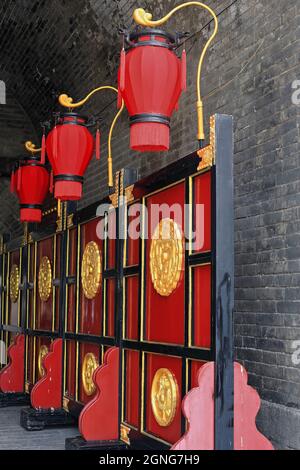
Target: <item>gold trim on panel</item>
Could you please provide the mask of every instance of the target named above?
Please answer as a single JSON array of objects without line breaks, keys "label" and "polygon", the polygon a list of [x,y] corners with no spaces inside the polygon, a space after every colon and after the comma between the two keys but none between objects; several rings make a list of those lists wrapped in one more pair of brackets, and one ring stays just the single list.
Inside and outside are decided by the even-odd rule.
[{"label": "gold trim on panel", "polygon": [[13,304],[17,303],[19,296],[19,290],[20,276],[19,267],[15,264],[13,264],[11,269],[9,279],[9,289],[10,299]]},{"label": "gold trim on panel", "polygon": [[47,256],[44,256],[41,261],[40,263],[38,277],[38,284],[39,296],[41,301],[46,302],[49,300],[52,290],[52,281],[53,283],[52,274],[52,269],[51,262]]},{"label": "gold trim on panel", "polygon": [[76,236],[77,243],[77,248],[76,257],[77,255],[76,264],[76,314],[75,325],[75,329],[76,335],[79,331],[79,314],[80,294],[80,263],[81,243],[81,225],[78,225],[77,230],[77,238]]},{"label": "gold trim on panel", "polygon": [[129,433],[130,433],[131,430],[132,429],[123,424],[121,424],[120,429],[120,440],[124,442],[128,445],[130,445]]},{"label": "gold trim on panel", "polygon": [[76,370],[75,377],[76,375],[75,392],[75,397],[76,401],[79,401],[79,342],[76,342]]},{"label": "gold trim on panel", "polygon": [[154,288],[158,294],[164,297],[170,296],[177,288],[183,271],[184,249],[184,244],[182,230],[178,224],[169,218],[164,218],[156,227],[152,236],[150,248],[149,265],[152,283]]},{"label": "gold trim on panel", "polygon": [[[52,329],[53,333],[55,331],[56,309],[56,291],[57,287],[53,286],[52,291]],[[56,279],[56,275],[57,269],[56,265],[57,259],[56,253],[57,247],[57,235],[55,234],[53,238],[53,279]]]},{"label": "gold trim on panel", "polygon": [[45,371],[43,364],[43,360],[45,356],[49,353],[48,347],[46,345],[42,345],[39,350],[38,363],[38,365],[39,377],[42,378],[44,377],[46,372]]},{"label": "gold trim on panel", "polygon": [[97,360],[95,355],[92,353],[87,353],[84,358],[82,368],[82,382],[84,390],[87,396],[90,396],[94,394],[96,390],[96,387],[93,378],[94,371],[98,368],[99,364],[98,360]]},{"label": "gold trim on panel", "polygon": [[152,411],[156,421],[161,427],[169,427],[174,420],[178,408],[179,400],[179,391],[177,382],[175,376],[169,369],[161,368],[156,373],[153,379],[151,390],[151,401]]},{"label": "gold trim on panel", "polygon": [[198,168],[198,171],[208,168],[213,166],[215,162],[215,146],[216,142],[215,137],[215,116],[211,116],[210,119],[210,144],[202,149],[200,149],[197,153],[199,157],[200,161]]},{"label": "gold trim on panel", "polygon": [[145,355],[146,355],[144,351],[142,351],[142,361],[141,380],[141,425],[141,431],[143,434],[145,424],[144,421],[144,417],[145,405],[144,400],[145,402]]},{"label": "gold trim on panel", "polygon": [[37,293],[37,278],[36,280],[37,274],[37,252],[38,246],[37,242],[35,242],[34,247],[34,271],[33,276],[34,274],[34,280],[33,299],[33,324],[32,326],[35,331],[36,328],[36,313]]},{"label": "gold trim on panel", "polygon": [[69,410],[68,405],[70,400],[65,395],[63,398],[63,409],[68,412],[69,412]]},{"label": "gold trim on panel", "polygon": [[100,250],[96,242],[91,241],[86,245],[82,259],[81,272],[81,280],[83,292],[86,298],[90,300],[95,298],[99,292],[101,286],[102,278],[102,259]]}]

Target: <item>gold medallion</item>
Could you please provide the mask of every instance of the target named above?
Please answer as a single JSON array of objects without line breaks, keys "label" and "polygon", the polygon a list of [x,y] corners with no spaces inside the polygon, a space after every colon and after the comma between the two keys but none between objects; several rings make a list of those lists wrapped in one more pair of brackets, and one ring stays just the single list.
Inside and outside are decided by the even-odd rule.
[{"label": "gold medallion", "polygon": [[94,354],[92,353],[87,353],[84,358],[84,359],[82,367],[82,380],[83,386],[85,393],[89,396],[93,395],[96,390],[96,387],[93,380],[93,375],[94,371],[98,368],[99,364]]},{"label": "gold medallion", "polygon": [[96,242],[91,242],[86,245],[83,256],[82,260],[81,275],[81,281],[84,294],[87,299],[91,300],[95,298],[98,293],[100,289],[102,277],[101,254],[98,246]]},{"label": "gold medallion", "polygon": [[150,272],[153,285],[158,294],[165,297],[170,296],[177,287],[180,280],[183,267],[183,240],[182,231],[178,224],[170,219],[163,219],[157,226],[153,234],[150,251]]},{"label": "gold medallion", "polygon": [[175,377],[171,371],[165,368],[162,368],[157,371],[152,382],[151,399],[152,410],[155,418],[158,424],[163,427],[167,427],[170,426],[174,419],[178,407],[179,397],[178,385]]},{"label": "gold medallion", "polygon": [[39,297],[43,302],[47,302],[49,298],[52,291],[52,272],[51,263],[48,257],[46,257],[46,256],[42,258],[39,269],[38,280]]},{"label": "gold medallion", "polygon": [[47,346],[46,345],[42,345],[40,348],[39,352],[38,361],[38,369],[40,378],[44,377],[46,372],[43,366],[43,361],[44,357],[48,354],[49,351]]},{"label": "gold medallion", "polygon": [[19,270],[18,266],[14,264],[12,267],[10,274],[10,298],[12,303],[16,303],[18,301],[19,293],[19,287],[20,279]]}]

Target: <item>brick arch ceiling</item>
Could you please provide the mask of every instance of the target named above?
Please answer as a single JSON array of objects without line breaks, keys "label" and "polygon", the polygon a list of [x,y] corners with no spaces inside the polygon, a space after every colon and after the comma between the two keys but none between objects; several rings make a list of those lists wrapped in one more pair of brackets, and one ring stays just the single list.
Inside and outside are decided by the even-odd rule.
[{"label": "brick arch ceiling", "polygon": [[[40,122],[46,120],[56,107],[56,97],[62,92],[68,92],[75,97],[82,97],[88,90],[101,83],[111,83],[116,75],[120,44],[118,29],[120,25],[130,25],[134,1],[114,0],[2,0],[0,7],[0,79],[5,81],[8,94],[7,106],[0,106],[1,129],[0,134],[0,167],[2,171],[7,159],[17,159],[22,151],[22,142],[29,137],[39,139],[41,132]],[[21,228],[18,222],[18,207],[13,197],[9,195],[8,180],[0,176],[0,233],[11,232],[12,236],[20,232]],[[95,106],[105,108],[113,98],[104,94],[97,97]],[[4,201],[9,201],[5,206]]]}]

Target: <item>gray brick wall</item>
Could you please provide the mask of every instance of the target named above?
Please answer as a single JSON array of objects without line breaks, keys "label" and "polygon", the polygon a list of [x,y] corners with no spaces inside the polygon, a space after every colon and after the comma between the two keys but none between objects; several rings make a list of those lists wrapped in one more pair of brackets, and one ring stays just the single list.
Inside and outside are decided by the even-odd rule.
[{"label": "gray brick wall", "polygon": [[[236,358],[246,364],[251,384],[257,388],[264,401],[258,424],[279,448],[300,448],[299,422],[300,392],[299,366],[292,364],[293,342],[300,339],[300,256],[299,240],[300,216],[299,107],[291,104],[292,82],[300,78],[299,55],[299,12],[297,0],[208,0],[220,15],[220,32],[205,62],[203,78],[203,89],[206,119],[215,112],[233,114],[235,121],[235,225],[236,277],[235,330]],[[119,25],[131,26],[131,13],[137,4],[132,0],[71,0],[27,1],[18,2],[2,1],[0,43],[10,38],[0,52],[0,69],[7,72],[9,85],[36,127],[54,108],[54,96],[67,90],[77,100],[98,84],[115,83],[120,44],[117,32]],[[142,177],[195,149],[196,124],[195,113],[195,75],[199,52],[210,31],[206,14],[192,11],[177,16],[168,25],[169,30],[200,31],[187,45],[189,69],[187,93],[182,97],[179,110],[172,122],[172,148],[167,154],[139,155],[129,151],[128,123],[125,114],[118,126],[113,143],[114,170],[129,166],[139,167]],[[106,191],[106,146],[103,145],[101,163],[93,162],[88,171],[82,207],[100,198]],[[102,114],[104,121],[102,127],[102,143],[106,140],[109,125],[115,112],[114,96],[102,94],[96,97],[83,111]],[[152,10],[155,17],[160,17],[179,2],[153,0],[138,3]]]}]

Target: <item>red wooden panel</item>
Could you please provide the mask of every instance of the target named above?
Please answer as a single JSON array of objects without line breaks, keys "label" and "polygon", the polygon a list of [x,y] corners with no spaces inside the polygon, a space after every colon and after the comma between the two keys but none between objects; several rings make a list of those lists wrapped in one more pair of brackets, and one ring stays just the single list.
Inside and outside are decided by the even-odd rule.
[{"label": "red wooden panel", "polygon": [[115,279],[108,279],[107,282],[107,301],[106,332],[106,336],[113,337],[114,337],[115,333],[115,286],[116,282]]},{"label": "red wooden panel", "polygon": [[76,276],[77,258],[77,230],[72,228],[69,232],[69,275],[72,276]]},{"label": "red wooden panel", "polygon": [[193,337],[193,345],[202,348],[210,349],[211,345],[211,265],[204,265],[193,268],[193,285],[194,299],[193,306],[194,314]]},{"label": "red wooden panel", "polygon": [[96,387],[96,393],[94,398],[85,406],[80,415],[79,420],[79,430],[83,437],[87,441],[113,441],[118,439],[120,430],[119,425],[119,402],[118,398],[119,392],[119,360],[120,352],[118,348],[110,348],[105,355],[104,364],[96,369],[93,376]]},{"label": "red wooden panel", "polygon": [[[146,369],[147,373],[146,382],[146,431],[172,444],[180,438],[181,434],[181,408],[182,386],[182,360],[179,358],[151,354],[147,354],[147,365]],[[178,385],[178,402],[177,409],[173,422],[167,427],[163,427],[158,424],[153,413],[151,403],[151,390],[153,379],[157,371],[162,368],[165,368],[171,371],[175,377]]]},{"label": "red wooden panel", "polygon": [[198,386],[198,376],[200,369],[207,363],[200,361],[190,361],[189,365],[190,367],[190,388],[193,388]]},{"label": "red wooden panel", "polygon": [[134,215],[128,215],[128,228],[127,251],[127,266],[138,265],[140,261],[139,258],[140,258],[139,254],[140,250],[140,237],[135,237],[130,236],[131,232],[130,233],[130,228],[132,228],[134,232],[140,233],[140,214]]},{"label": "red wooden panel", "polygon": [[0,391],[6,393],[20,393],[24,391],[24,365],[25,343],[25,335],[16,335],[13,342],[8,349],[7,353],[9,361],[7,366],[3,368],[0,372]]},{"label": "red wooden panel", "polygon": [[139,305],[139,276],[131,276],[126,278],[125,282],[126,286],[126,292],[125,290],[126,300],[126,339],[138,340],[138,327]]},{"label": "red wooden panel", "polygon": [[76,285],[68,285],[67,309],[67,331],[75,333],[76,327]]},{"label": "red wooden panel", "polygon": [[[103,281],[102,279],[101,287],[95,298],[91,300],[87,299],[84,295],[80,280],[80,304],[81,308],[80,315],[80,327],[79,329],[81,333],[99,335],[103,334],[102,328],[103,310]],[[81,251],[80,270],[84,250],[87,244],[92,241],[96,242],[100,250],[102,258],[102,273],[103,271],[103,258],[104,254],[103,249],[103,241],[98,239],[96,232],[99,222],[99,218],[82,226],[81,239]]]},{"label": "red wooden panel", "polygon": [[107,241],[108,245],[108,262],[107,266],[109,270],[115,268],[116,264],[116,215],[115,211],[113,211],[108,214],[108,221],[109,237]]},{"label": "red wooden panel", "polygon": [[34,337],[30,336],[27,337],[28,341],[27,360],[27,379],[30,384],[33,384],[34,382],[34,370],[33,366],[34,362]]},{"label": "red wooden panel", "polygon": [[[146,270],[146,340],[166,343],[183,344],[184,340],[184,270],[178,286],[174,292],[168,297],[164,297],[158,294],[154,288],[152,283],[149,265],[149,260],[151,244],[151,239],[146,242],[146,261],[147,265]],[[149,232],[151,233],[151,238],[156,227],[151,227],[151,220],[153,226],[153,205],[167,204],[169,207],[176,203],[182,208],[180,219],[175,221],[181,228],[184,234],[184,217],[185,187],[183,182],[177,185],[156,194],[147,199]],[[171,213],[167,218],[175,218]],[[183,270],[184,268],[184,259],[183,261]]]},{"label": "red wooden panel", "polygon": [[61,408],[62,400],[62,363],[63,341],[62,339],[56,339],[51,345],[48,353],[43,360],[43,365],[45,373],[43,377],[35,385],[31,393],[31,403],[33,408],[40,410],[58,409]]},{"label": "red wooden panel", "polygon": [[79,380],[79,400],[80,402],[85,404],[89,402],[93,397],[95,394],[91,396],[89,396],[85,393],[82,380],[82,367],[84,359],[86,354],[91,353],[93,353],[97,359],[100,365],[101,363],[101,351],[99,346],[95,344],[84,343],[80,343],[80,359]]},{"label": "red wooden panel", "polygon": [[76,362],[76,341],[66,341],[66,387],[65,394],[69,397],[75,400],[76,390],[76,371],[77,367]]},{"label": "red wooden panel", "polygon": [[[198,252],[206,252],[211,251],[211,208],[211,171],[203,174],[196,177],[194,184],[194,202],[195,206],[194,213],[194,231],[196,230],[199,238],[200,245],[195,251]],[[196,227],[196,204],[200,204],[204,206],[204,221],[202,217],[200,218],[198,227]]]},{"label": "red wooden panel", "polygon": [[[18,326],[18,313],[19,309],[20,293],[19,294],[18,300],[14,303],[11,301],[10,296],[10,286],[9,284],[8,299],[8,313],[9,311],[8,319],[8,323],[9,325]],[[21,283],[21,275],[22,277],[20,262],[20,253],[18,249],[17,251],[11,252],[10,257],[10,272],[11,272],[13,265],[17,266],[19,270],[20,281]],[[9,280],[10,278],[10,273],[9,274]]]},{"label": "red wooden panel", "polygon": [[[58,279],[60,276],[60,262],[61,256],[60,258],[61,250],[61,236],[60,234],[56,236],[56,260],[55,273],[55,277]],[[59,287],[55,287],[55,313],[54,311],[55,319],[55,330],[58,331],[59,327],[59,314],[60,304],[59,306],[60,300],[60,289]]]},{"label": "red wooden panel", "polygon": [[139,427],[140,403],[140,371],[139,360],[140,356],[138,351],[125,351],[125,365],[126,363],[125,372],[125,391],[126,395],[125,408],[125,422],[137,428]]},{"label": "red wooden panel", "polygon": [[53,297],[51,292],[49,299],[45,302],[41,300],[39,295],[38,288],[38,280],[40,264],[44,256],[49,258],[51,264],[52,276],[54,272],[54,265],[53,248],[54,238],[49,238],[38,243],[37,252],[37,277],[36,281],[37,285],[36,310],[36,329],[46,331],[52,331],[53,309]]}]

